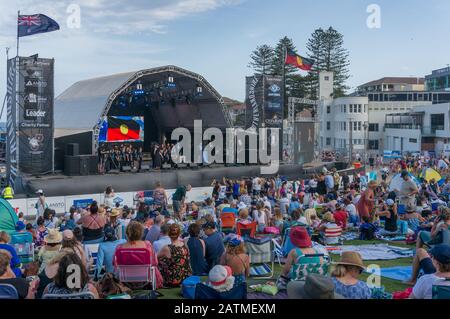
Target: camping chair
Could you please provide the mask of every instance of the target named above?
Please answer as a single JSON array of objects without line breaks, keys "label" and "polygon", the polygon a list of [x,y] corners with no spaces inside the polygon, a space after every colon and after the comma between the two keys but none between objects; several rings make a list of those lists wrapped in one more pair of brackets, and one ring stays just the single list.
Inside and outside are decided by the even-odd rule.
[{"label": "camping chair", "polygon": [[404,204],[399,204],[398,207],[398,215],[402,215],[406,214],[406,208]]},{"label": "camping chair", "polygon": [[16,251],[21,263],[26,264],[30,263],[34,261],[34,251],[35,251],[34,247],[34,243],[30,242],[26,243],[21,243],[13,244],[13,246]]},{"label": "camping chair", "polygon": [[287,228],[283,239],[282,246],[282,253],[284,257],[287,257],[291,250],[295,248],[295,246],[291,243],[290,236],[289,236],[291,228]]},{"label": "camping chair", "polygon": [[224,212],[226,213],[222,213],[220,217],[221,223],[221,231],[225,233],[227,233],[231,232],[235,229],[236,225],[236,217],[234,213],[230,212]]},{"label": "camping chair", "polygon": [[250,277],[256,277],[260,279],[269,279],[273,277],[274,273],[275,260],[274,256],[274,252],[272,246],[272,241],[270,237],[264,237],[260,239],[249,239],[245,241],[246,249],[250,259]]},{"label": "camping chair", "polygon": [[[328,274],[331,263],[330,257],[324,254],[306,254],[297,259],[297,263],[294,266],[295,278],[292,278],[292,280],[297,281],[302,281],[306,279],[307,275],[313,273],[322,275],[326,276]],[[310,262],[307,261],[317,257],[321,257],[324,261],[322,263]],[[302,263],[298,263],[301,259]]]},{"label": "camping chair", "polygon": [[156,271],[154,266],[151,265],[152,257],[148,249],[139,249],[135,248],[133,249],[121,249],[116,251],[114,263],[119,280],[124,283],[152,283],[152,290],[156,290]]},{"label": "camping chair", "polygon": [[87,249],[88,255],[89,267],[88,271],[91,278],[95,278],[96,274],[97,276],[101,275],[96,273],[97,258],[99,246],[99,244],[85,244],[84,247],[86,251]]},{"label": "camping chair", "polygon": [[433,285],[432,290],[432,299],[450,299],[450,285],[448,285],[450,281],[450,278],[446,278],[445,281],[448,284],[446,285],[441,285],[437,284]]},{"label": "camping chair", "polygon": [[275,238],[272,238],[273,248],[274,259],[275,257],[281,267],[281,259],[285,258],[284,257],[283,251],[281,246]]},{"label": "camping chair", "polygon": [[95,297],[93,293],[89,291],[85,292],[76,293],[68,294],[47,294],[43,295],[42,299],[58,300],[67,299],[71,300],[82,299],[95,299]]},{"label": "camping chair", "polygon": [[237,223],[236,228],[237,234],[243,237],[248,236],[246,237],[254,238],[256,234],[257,224],[257,223],[255,220],[254,222],[248,223],[247,224],[240,222]]},{"label": "camping chair", "polygon": [[18,293],[15,287],[9,284],[0,284],[0,300],[7,300],[5,299],[11,300],[15,300],[19,299]]},{"label": "camping chair", "polygon": [[202,283],[197,284],[195,290],[195,299],[214,300],[238,300],[247,299],[247,285],[245,282],[238,285],[234,286],[232,290],[225,292],[219,292],[215,290],[207,285]]}]

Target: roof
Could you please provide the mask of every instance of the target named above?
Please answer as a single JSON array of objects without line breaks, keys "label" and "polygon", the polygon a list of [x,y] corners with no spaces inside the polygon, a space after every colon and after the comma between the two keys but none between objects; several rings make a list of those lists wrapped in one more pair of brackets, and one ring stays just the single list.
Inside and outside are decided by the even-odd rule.
[{"label": "roof", "polygon": [[[222,127],[231,125],[227,115],[223,110],[223,100],[219,93],[205,80],[198,74],[173,66],[165,66],[156,68],[117,74],[80,81],[74,84],[56,98],[55,103],[54,117],[55,129],[74,130],[94,130],[99,124],[100,120],[108,111],[112,100],[118,96],[135,81],[144,77],[151,82],[161,81],[163,72],[172,74],[184,85],[188,81],[196,81],[206,88],[200,101],[200,105],[197,109],[194,105],[187,107],[176,107],[173,112],[157,111],[162,125],[169,127],[178,127],[181,123],[189,127],[185,122],[191,122],[195,119],[205,118],[205,122],[213,127]],[[218,107],[222,107],[222,112],[218,112]]]},{"label": "roof", "polygon": [[360,87],[368,86],[372,86],[384,84],[409,84],[411,85],[422,84],[426,83],[424,78],[410,77],[383,77],[381,79],[369,82],[359,86]]}]

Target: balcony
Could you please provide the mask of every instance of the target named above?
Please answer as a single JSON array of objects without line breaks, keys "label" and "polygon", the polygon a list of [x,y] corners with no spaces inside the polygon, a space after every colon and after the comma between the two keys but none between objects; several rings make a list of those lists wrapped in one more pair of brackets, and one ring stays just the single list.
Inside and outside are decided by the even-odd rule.
[{"label": "balcony", "polygon": [[440,125],[432,126],[423,126],[419,124],[391,123],[386,123],[384,127],[386,129],[395,129],[416,130],[420,130],[422,135],[426,137],[427,136],[431,136],[433,137],[438,135],[445,134],[445,127]]},{"label": "balcony", "polygon": [[385,129],[412,129],[417,130],[417,129],[421,130],[422,129],[422,125],[418,124],[414,124],[396,123],[386,123],[384,126]]},{"label": "balcony", "polygon": [[436,136],[437,131],[441,131],[445,129],[444,125],[437,125],[435,126],[427,127],[423,127],[422,130],[422,135],[425,136]]}]

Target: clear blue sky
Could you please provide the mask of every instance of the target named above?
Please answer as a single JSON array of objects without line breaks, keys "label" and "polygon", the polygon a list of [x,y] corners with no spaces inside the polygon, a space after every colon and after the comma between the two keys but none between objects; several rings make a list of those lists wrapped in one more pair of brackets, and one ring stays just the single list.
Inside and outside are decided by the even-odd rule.
[{"label": "clear blue sky", "polygon": [[[345,46],[350,52],[350,66],[351,76],[348,85],[354,87],[367,81],[386,76],[423,76],[450,63],[448,33],[450,29],[450,1],[444,0],[344,0],[143,0],[13,0],[0,2],[0,48],[11,47],[11,54],[15,54],[16,15],[19,8],[24,14],[43,13],[55,18],[61,25],[61,31],[23,38],[21,42],[21,55],[25,56],[39,53],[41,57],[54,57],[56,61],[56,94],[60,93],[76,81],[92,77],[169,64],[177,65],[201,74],[212,83],[223,96],[243,100],[245,95],[245,76],[252,73],[247,67],[251,51],[259,44],[275,44],[278,39],[286,35],[292,38],[300,54],[305,54],[305,43],[315,28],[332,26],[344,34]],[[368,4],[377,3],[381,9],[381,29],[369,29],[366,24]],[[66,22],[69,15],[66,11],[70,4],[79,4],[81,9],[81,29],[69,29]],[[0,95],[4,96],[6,72],[5,63],[0,63]]]}]

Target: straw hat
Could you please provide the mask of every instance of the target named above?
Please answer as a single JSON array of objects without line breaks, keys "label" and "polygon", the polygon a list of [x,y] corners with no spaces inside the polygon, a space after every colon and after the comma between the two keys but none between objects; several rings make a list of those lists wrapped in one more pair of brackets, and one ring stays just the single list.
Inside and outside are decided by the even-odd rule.
[{"label": "straw hat", "polygon": [[61,243],[62,239],[62,235],[58,230],[54,229],[50,229],[48,233],[44,238],[44,241],[48,244],[56,244]]},{"label": "straw hat", "polygon": [[116,217],[120,215],[120,210],[118,209],[114,209],[116,208],[112,209],[110,213],[109,214],[110,217]]},{"label": "straw hat", "polygon": [[339,265],[346,265],[355,266],[363,269],[367,268],[364,265],[363,261],[360,254],[357,252],[349,251],[345,251],[347,252],[343,252],[341,256],[341,260],[332,264]]}]

